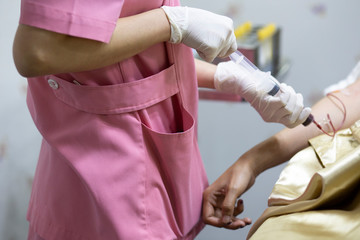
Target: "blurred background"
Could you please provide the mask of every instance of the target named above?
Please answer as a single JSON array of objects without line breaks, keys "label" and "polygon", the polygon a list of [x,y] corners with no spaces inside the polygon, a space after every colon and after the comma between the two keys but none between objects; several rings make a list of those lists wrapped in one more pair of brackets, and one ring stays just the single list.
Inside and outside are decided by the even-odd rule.
[{"label": "blurred background", "polygon": [[[321,97],[324,88],[345,78],[360,58],[360,33],[358,24],[360,20],[360,2],[356,0],[339,1],[335,0],[224,0],[220,1],[198,0],[181,0],[182,5],[201,8],[230,17],[234,20],[235,27],[249,21],[254,25],[265,25],[273,22],[281,32],[279,46],[281,63],[286,63],[287,69],[279,80],[285,82],[303,94],[306,105],[310,106]],[[5,1],[0,0],[0,26],[2,30],[0,37],[0,72],[3,76],[0,85],[0,240],[26,240],[28,225],[26,219],[27,207],[41,140],[40,136],[34,126],[26,106],[26,80],[17,73],[12,58],[12,43],[18,22],[20,10],[20,0]],[[264,123],[255,111],[245,102],[236,101],[212,100],[201,98],[199,106],[199,144],[210,183],[223,173],[238,157],[251,147],[282,129],[282,125]],[[250,217],[255,221],[267,207],[267,199],[280,172],[284,166],[280,165],[260,175],[255,184],[243,197],[245,206],[244,216]],[[232,231],[207,226],[196,239],[199,240],[226,239],[245,239],[249,228]]]}]

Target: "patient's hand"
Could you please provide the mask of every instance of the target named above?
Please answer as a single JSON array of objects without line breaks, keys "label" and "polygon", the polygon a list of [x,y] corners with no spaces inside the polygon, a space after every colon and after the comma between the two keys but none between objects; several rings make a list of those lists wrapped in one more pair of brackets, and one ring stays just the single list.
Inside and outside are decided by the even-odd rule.
[{"label": "patient's hand", "polygon": [[247,163],[240,158],[240,159],[229,168],[212,184],[204,191],[203,198],[203,221],[208,224],[218,227],[223,227],[229,229],[236,229],[245,227],[247,225],[251,224],[251,219],[247,218],[237,218],[236,216],[243,212],[244,208],[242,199],[236,199],[239,197],[249,188],[254,184],[255,176],[252,170]]}]

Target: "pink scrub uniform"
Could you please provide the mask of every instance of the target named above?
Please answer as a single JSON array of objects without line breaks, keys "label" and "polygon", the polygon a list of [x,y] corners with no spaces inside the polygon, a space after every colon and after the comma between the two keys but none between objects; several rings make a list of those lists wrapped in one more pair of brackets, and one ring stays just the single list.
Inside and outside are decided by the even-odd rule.
[{"label": "pink scrub uniform", "polygon": [[[33,119],[43,138],[27,217],[30,223],[29,239],[66,240],[193,239],[204,226],[201,219],[202,192],[208,183],[197,145],[197,86],[192,51],[187,46],[160,43],[133,57],[113,65],[91,71],[44,76],[28,79],[28,106]],[[105,42],[109,41],[118,18],[136,14],[165,5],[178,5],[180,1],[162,0],[23,0],[20,23],[74,36]]]}]

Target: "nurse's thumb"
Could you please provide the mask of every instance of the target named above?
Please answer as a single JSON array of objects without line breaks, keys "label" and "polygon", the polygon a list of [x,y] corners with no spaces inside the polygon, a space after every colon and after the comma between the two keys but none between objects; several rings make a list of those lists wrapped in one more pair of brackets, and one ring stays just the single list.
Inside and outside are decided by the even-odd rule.
[{"label": "nurse's thumb", "polygon": [[237,197],[237,192],[234,190],[230,190],[227,192],[222,205],[222,222],[227,225],[230,225],[232,222],[235,204]]}]

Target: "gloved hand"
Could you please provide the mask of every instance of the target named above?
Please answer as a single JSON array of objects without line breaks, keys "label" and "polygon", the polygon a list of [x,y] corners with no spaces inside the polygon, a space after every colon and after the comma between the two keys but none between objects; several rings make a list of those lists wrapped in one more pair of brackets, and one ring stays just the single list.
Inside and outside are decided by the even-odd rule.
[{"label": "gloved hand", "polygon": [[200,57],[209,62],[213,61],[215,57],[226,57],[237,49],[236,39],[233,27],[233,22],[230,18],[212,13],[201,9],[186,7],[175,7],[163,6],[162,8],[166,14],[171,26],[171,34],[170,43],[182,43],[196,50],[200,56]]},{"label": "gloved hand", "polygon": [[[265,122],[274,122],[281,123],[289,128],[292,128],[304,122],[310,114],[311,110],[310,108],[304,108],[302,95],[295,92],[293,88],[283,83],[278,83],[280,87],[280,90],[274,97],[260,90],[259,84],[256,80],[241,69],[238,65],[231,61],[223,62],[218,64],[214,78],[214,84],[216,89],[220,91],[239,95],[251,104],[251,106],[255,108]],[[270,74],[263,72],[259,72],[259,74]]]}]

